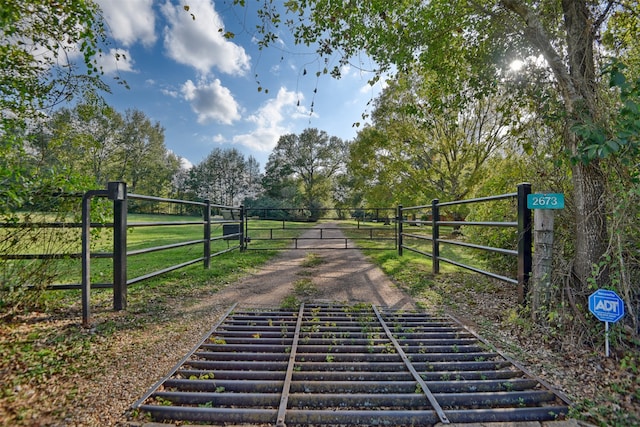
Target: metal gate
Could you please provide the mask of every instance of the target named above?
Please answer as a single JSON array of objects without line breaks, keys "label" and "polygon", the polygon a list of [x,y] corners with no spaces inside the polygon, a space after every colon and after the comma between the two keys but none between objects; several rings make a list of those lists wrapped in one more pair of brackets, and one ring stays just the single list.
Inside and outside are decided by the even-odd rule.
[{"label": "metal gate", "polygon": [[396,219],[396,208],[354,209],[338,209],[334,208],[311,211],[304,209],[248,209],[245,216],[244,233],[246,240],[246,250],[302,249],[307,250],[363,249],[372,250],[397,250],[398,231]]}]

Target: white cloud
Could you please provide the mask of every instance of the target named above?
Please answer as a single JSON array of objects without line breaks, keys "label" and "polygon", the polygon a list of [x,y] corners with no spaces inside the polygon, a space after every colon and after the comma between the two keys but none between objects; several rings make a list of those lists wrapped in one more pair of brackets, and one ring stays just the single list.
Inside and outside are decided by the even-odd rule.
[{"label": "white cloud", "polygon": [[226,138],[221,134],[217,134],[211,138],[212,141],[217,144],[222,144],[226,142]]},{"label": "white cloud", "polygon": [[198,123],[203,124],[214,121],[224,124],[231,124],[240,118],[239,110],[239,106],[228,88],[222,86],[220,80],[216,79],[210,83],[204,82],[199,82],[197,86],[190,79],[182,86],[181,92],[185,100],[189,101],[193,110],[198,116]]},{"label": "white cloud", "polygon": [[180,157],[180,165],[182,169],[187,170],[191,169],[193,167],[193,163],[187,159],[183,157]]},{"label": "white cloud", "polygon": [[100,54],[97,60],[98,67],[101,67],[103,72],[107,75],[115,74],[119,72],[131,72],[135,71],[133,67],[134,61],[132,60],[128,50],[118,49],[111,48],[108,54]]},{"label": "white cloud", "polygon": [[[258,151],[265,152],[271,151],[275,147],[280,136],[291,132],[292,119],[309,116],[304,109],[298,106],[298,101],[303,99],[302,94],[286,90],[287,89],[281,87],[276,97],[266,102],[254,113],[247,120],[256,126],[252,132],[245,134],[234,136],[233,143],[241,145]],[[284,125],[285,117],[287,118],[286,122],[289,126]]]},{"label": "white cloud", "polygon": [[165,88],[160,89],[161,93],[167,96],[174,98],[178,98],[179,94],[177,91]]},{"label": "white cloud", "polygon": [[155,29],[155,17],[153,9],[153,0],[98,0],[97,2],[101,8],[114,38],[126,46],[130,46],[140,41],[144,46],[148,47],[154,44],[156,40]]},{"label": "white cloud", "polygon": [[373,86],[368,83],[360,87],[359,92],[361,94],[371,95],[372,97],[376,96],[384,90],[388,86],[387,79],[384,75],[383,77],[378,80]]},{"label": "white cloud", "polygon": [[165,48],[169,57],[178,62],[192,67],[206,75],[214,67],[224,73],[244,75],[249,68],[250,58],[242,47],[224,38],[224,25],[213,4],[210,0],[191,0],[189,4],[189,8],[187,12],[182,5],[174,5],[167,1],[161,8],[168,23],[164,30],[164,40]]}]

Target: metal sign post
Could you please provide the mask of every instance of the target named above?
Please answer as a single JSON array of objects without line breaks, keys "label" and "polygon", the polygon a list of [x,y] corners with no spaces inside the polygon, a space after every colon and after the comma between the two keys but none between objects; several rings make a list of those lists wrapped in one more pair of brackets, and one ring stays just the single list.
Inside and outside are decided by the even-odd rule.
[{"label": "metal sign post", "polygon": [[589,296],[589,310],[601,321],[605,322],[605,356],[609,357],[610,353],[609,348],[609,322],[615,323],[623,317],[625,312],[624,307],[624,302],[615,292],[610,290],[599,289]]}]

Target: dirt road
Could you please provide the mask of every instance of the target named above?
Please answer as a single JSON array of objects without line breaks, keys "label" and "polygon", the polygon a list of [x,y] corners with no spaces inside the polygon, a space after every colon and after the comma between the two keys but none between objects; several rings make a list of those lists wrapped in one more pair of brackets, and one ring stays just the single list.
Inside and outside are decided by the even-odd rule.
[{"label": "dirt road", "polygon": [[[371,263],[359,249],[345,249],[344,234],[333,224],[323,223],[322,240],[312,239],[320,236],[320,229],[316,227],[304,233],[298,240],[297,245],[298,249],[283,251],[278,257],[254,274],[220,292],[217,297],[230,303],[238,302],[244,307],[278,307],[287,296],[296,294],[294,286],[302,280],[307,280],[306,295],[298,295],[305,301],[366,302],[381,306],[387,306],[396,309],[415,309],[415,302],[397,287],[379,268]],[[348,241],[347,248],[354,248],[354,242]],[[305,266],[305,264],[314,264],[314,266]],[[315,262],[304,262],[311,259]]]}]

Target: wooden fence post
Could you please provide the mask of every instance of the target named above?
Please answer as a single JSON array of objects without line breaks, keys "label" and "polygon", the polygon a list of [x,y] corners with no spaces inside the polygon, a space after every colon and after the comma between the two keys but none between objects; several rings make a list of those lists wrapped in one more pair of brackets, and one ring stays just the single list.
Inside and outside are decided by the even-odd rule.
[{"label": "wooden fence post", "polygon": [[551,279],[553,256],[554,224],[554,210],[540,210],[535,211],[534,220],[534,250],[533,271],[531,295],[531,313],[533,321],[542,320],[537,317],[541,309],[548,308],[551,292]]}]

